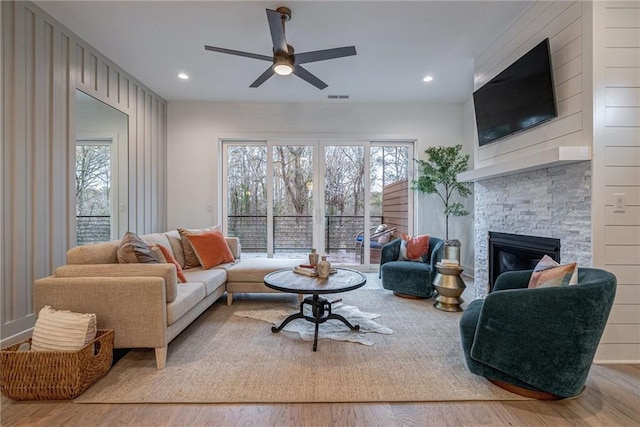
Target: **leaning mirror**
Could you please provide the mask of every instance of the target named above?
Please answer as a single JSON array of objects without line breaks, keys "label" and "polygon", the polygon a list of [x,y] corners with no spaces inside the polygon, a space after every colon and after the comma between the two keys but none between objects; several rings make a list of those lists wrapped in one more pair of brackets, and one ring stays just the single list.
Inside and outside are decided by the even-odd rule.
[{"label": "leaning mirror", "polygon": [[119,238],[128,230],[128,115],[76,89],[76,141],[75,154],[76,224],[76,245],[108,241]]}]

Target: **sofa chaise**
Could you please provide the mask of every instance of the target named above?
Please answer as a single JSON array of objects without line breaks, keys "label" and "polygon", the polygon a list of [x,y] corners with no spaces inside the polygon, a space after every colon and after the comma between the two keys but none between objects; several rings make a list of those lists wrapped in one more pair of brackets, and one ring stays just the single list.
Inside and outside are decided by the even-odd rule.
[{"label": "sofa chaise", "polygon": [[[279,269],[293,267],[302,261],[293,259],[240,259],[241,249],[238,238],[225,237],[235,261],[206,270],[200,267],[182,270],[187,283],[178,283],[176,266],[171,263],[119,263],[117,254],[120,241],[83,245],[67,250],[67,264],[56,269],[52,275],[35,281],[33,295],[35,313],[47,304],[53,308],[96,314],[99,329],[115,329],[114,348],[155,348],[156,365],[158,369],[163,369],[166,363],[168,344],[183,330],[226,292],[228,305],[232,304],[234,292],[275,292],[264,285],[263,279],[266,274]],[[184,256],[180,233],[176,229],[165,233],[157,233],[139,236],[146,243],[163,245],[180,264],[184,264]]]}]

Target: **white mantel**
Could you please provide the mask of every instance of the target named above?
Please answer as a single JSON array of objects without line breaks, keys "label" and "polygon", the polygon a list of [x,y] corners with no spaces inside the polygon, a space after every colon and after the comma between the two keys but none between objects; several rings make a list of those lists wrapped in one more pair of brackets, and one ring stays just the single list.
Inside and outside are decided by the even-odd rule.
[{"label": "white mantel", "polygon": [[591,160],[591,151],[589,146],[561,146],[551,148],[525,157],[521,157],[505,162],[497,163],[467,171],[457,175],[458,181],[465,182],[480,181],[493,178],[535,170],[563,165],[578,162]]}]

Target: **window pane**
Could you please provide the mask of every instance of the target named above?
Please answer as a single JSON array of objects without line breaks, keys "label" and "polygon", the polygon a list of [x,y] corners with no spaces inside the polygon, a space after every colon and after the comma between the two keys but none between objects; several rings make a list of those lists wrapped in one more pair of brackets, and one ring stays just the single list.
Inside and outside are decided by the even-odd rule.
[{"label": "window pane", "polygon": [[306,253],[312,247],[313,233],[312,215],[313,207],[313,148],[309,146],[273,146],[273,166],[274,186],[273,190],[274,236],[274,254]]},{"label": "window pane", "polygon": [[242,251],[248,253],[267,253],[267,233],[266,164],[266,146],[229,146],[227,150],[228,158],[227,172],[228,180],[227,188],[228,224],[228,235],[238,237],[242,245]]},{"label": "window pane", "polygon": [[77,245],[109,241],[111,236],[111,150],[109,145],[76,145],[76,223]]},{"label": "window pane", "polygon": [[362,231],[364,222],[364,146],[326,146],[325,151],[325,200],[326,224],[325,243],[326,251],[332,262],[353,263],[357,252],[357,234]]}]

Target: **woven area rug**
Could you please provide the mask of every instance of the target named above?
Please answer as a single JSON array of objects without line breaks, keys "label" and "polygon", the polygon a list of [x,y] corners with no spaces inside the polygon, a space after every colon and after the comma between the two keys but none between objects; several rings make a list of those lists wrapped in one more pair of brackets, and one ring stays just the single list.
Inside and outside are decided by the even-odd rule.
[{"label": "woven area rug", "polygon": [[[361,289],[339,295],[345,304],[358,307],[364,312],[375,312],[381,315],[376,321],[393,330],[393,334],[371,334],[375,343],[371,346],[325,339],[318,340],[318,352],[313,352],[311,343],[301,339],[298,334],[284,331],[274,334],[269,323],[234,315],[235,312],[281,309],[291,313],[298,311],[297,296],[288,294],[238,295],[231,307],[226,306],[222,300],[218,301],[169,344],[166,368],[162,370],[155,369],[154,350],[132,350],[116,363],[105,377],[74,400],[79,403],[259,403],[445,401],[478,400],[525,400],[495,386],[467,370],[460,345],[458,325],[461,314],[444,312],[434,309],[432,300],[414,300],[398,298],[388,291]],[[293,322],[307,322],[301,319]]]}]

